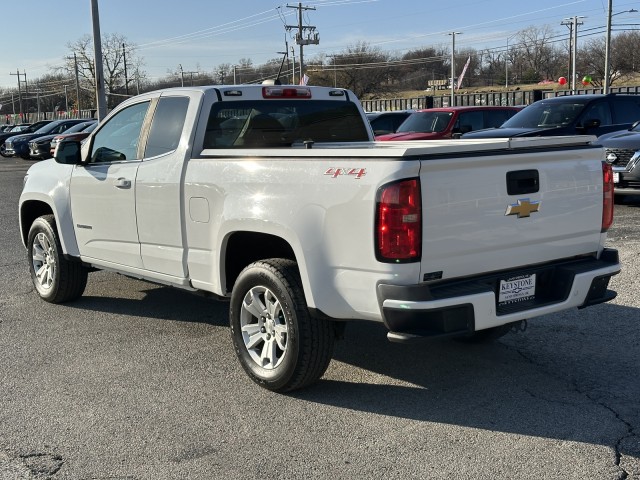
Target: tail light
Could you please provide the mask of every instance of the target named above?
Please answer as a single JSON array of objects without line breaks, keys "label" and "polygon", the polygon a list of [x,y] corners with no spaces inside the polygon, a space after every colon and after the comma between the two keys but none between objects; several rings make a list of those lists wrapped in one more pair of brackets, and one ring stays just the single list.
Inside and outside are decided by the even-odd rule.
[{"label": "tail light", "polygon": [[382,262],[395,262],[399,263],[420,261],[421,255],[422,223],[420,183],[418,179],[410,179],[388,184],[380,188],[377,195],[376,220],[376,258]]},{"label": "tail light", "polygon": [[611,226],[613,222],[614,210],[614,188],[612,167],[609,163],[602,162],[603,178],[603,201],[602,222],[601,231],[606,232]]}]

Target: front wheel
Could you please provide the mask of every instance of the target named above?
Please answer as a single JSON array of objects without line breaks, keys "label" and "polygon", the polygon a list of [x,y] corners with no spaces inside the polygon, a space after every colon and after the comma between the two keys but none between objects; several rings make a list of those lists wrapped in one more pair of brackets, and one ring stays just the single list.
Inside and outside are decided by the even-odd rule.
[{"label": "front wheel", "polygon": [[55,218],[52,214],[38,217],[33,223],[28,234],[28,257],[31,276],[35,288],[41,298],[49,303],[60,303],[72,300],[82,295],[86,286],[88,270],[79,263],[70,261],[64,258],[60,241],[57,234]]},{"label": "front wheel", "polygon": [[254,382],[272,391],[285,392],[305,387],[318,380],[326,370],[332,357],[335,337],[332,321],[312,317],[308,310],[297,265],[294,261],[283,259],[269,259],[252,263],[241,272],[233,288],[230,305],[230,325],[235,351],[243,368]]},{"label": "front wheel", "polygon": [[6,154],[6,148],[4,143],[3,141],[1,145],[0,143],[0,155],[3,157],[10,157],[10,155]]}]

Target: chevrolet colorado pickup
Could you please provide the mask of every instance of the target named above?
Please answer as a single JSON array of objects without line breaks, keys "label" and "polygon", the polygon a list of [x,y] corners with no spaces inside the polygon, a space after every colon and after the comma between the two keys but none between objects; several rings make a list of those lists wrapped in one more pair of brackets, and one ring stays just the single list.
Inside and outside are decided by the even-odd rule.
[{"label": "chevrolet colorado pickup", "polygon": [[57,304],[82,296],[90,270],[105,269],[153,282],[206,293],[229,300],[230,332],[238,359],[252,381],[273,391],[290,391],[311,384],[323,375],[332,357],[334,343],[346,320],[365,320],[385,323],[390,341],[407,342],[442,336],[484,339],[504,334],[511,326],[531,317],[606,302],[616,296],[607,283],[620,269],[617,252],[603,245],[613,218],[613,184],[611,167],[603,162],[603,149],[592,144],[593,137],[571,137],[410,142],[376,142],[361,105],[350,91],[339,88],[243,85],[168,89],[140,95],[118,105],[84,142],[65,140],[58,145],[54,158],[33,165],[27,173],[19,203],[20,228],[35,289],[43,300]]}]

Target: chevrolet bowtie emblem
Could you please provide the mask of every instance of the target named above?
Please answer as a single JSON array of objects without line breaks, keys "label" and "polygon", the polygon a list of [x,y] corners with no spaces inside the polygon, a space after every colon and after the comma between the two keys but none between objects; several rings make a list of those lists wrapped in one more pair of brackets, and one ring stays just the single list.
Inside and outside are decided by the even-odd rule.
[{"label": "chevrolet bowtie emblem", "polygon": [[507,207],[505,214],[505,216],[513,215],[517,215],[518,218],[529,217],[532,212],[539,212],[540,202],[536,201],[531,202],[529,199],[519,199],[516,204],[512,204]]}]

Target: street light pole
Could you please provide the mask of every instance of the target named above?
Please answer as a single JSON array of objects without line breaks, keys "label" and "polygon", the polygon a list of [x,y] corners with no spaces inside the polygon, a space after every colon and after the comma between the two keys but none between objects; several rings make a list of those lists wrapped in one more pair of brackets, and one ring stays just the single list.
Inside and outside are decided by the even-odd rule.
[{"label": "street light pole", "polygon": [[612,14],[612,0],[608,0],[607,23],[606,31],[605,50],[605,64],[604,69],[603,92],[605,94],[609,93],[610,87],[610,78],[609,71],[610,73],[611,40],[612,18],[614,16],[623,13],[633,13],[638,11],[634,9],[632,9]]},{"label": "street light pole", "polygon": [[462,32],[454,32],[456,31],[448,33],[448,35],[452,36],[452,40],[451,63],[451,87],[450,102],[450,106],[455,106],[455,38],[456,34],[462,34]]},{"label": "street light pole", "polygon": [[610,60],[610,49],[611,35],[612,13],[612,0],[608,0],[607,21],[606,33],[605,48],[605,63],[604,70],[603,93],[608,95],[610,86],[609,80]]}]

